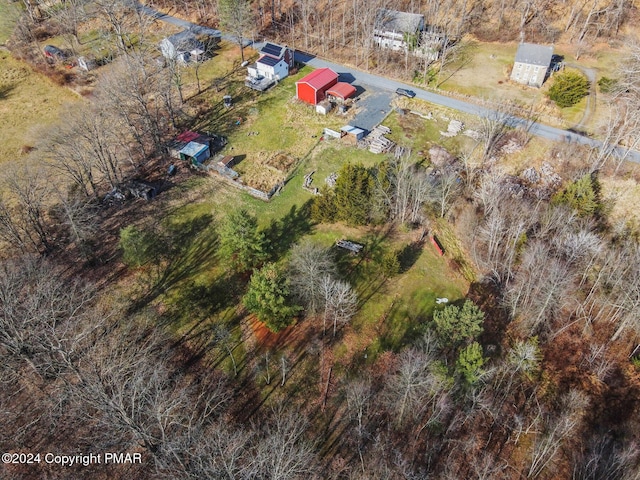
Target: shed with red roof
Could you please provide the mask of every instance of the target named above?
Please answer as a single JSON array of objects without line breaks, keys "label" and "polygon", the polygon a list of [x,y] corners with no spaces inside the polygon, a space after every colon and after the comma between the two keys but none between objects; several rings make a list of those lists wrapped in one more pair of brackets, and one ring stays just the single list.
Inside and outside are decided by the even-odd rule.
[{"label": "shed with red roof", "polygon": [[313,105],[315,105],[325,98],[327,90],[334,86],[337,82],[338,78],[338,74],[329,68],[319,68],[296,82],[296,88],[297,98]]},{"label": "shed with red roof", "polygon": [[350,84],[345,82],[339,82],[327,90],[326,94],[336,98],[343,101],[353,96],[356,92],[356,88]]}]

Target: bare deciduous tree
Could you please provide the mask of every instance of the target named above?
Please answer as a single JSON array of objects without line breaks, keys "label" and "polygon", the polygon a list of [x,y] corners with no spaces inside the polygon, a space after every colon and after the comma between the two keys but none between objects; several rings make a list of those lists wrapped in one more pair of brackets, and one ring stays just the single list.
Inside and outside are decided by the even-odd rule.
[{"label": "bare deciduous tree", "polygon": [[271,418],[265,426],[255,449],[255,460],[259,479],[286,480],[300,478],[312,478],[317,471],[315,454],[313,444],[305,438],[307,423],[305,417],[294,411],[286,411],[282,406],[275,409]]},{"label": "bare deciduous tree", "polygon": [[338,324],[342,325],[348,323],[355,314],[357,310],[357,296],[348,283],[343,281],[337,280],[328,275],[322,278],[321,289],[323,296],[324,309],[323,316],[323,333],[326,329],[327,322],[333,323],[333,336],[336,335]]},{"label": "bare deciduous tree", "polygon": [[322,288],[323,279],[328,276],[332,277],[336,275],[336,264],[332,254],[328,249],[310,241],[305,241],[294,246],[291,253],[291,257],[289,265],[292,290],[305,307],[308,313],[315,314],[324,307],[325,299]]}]

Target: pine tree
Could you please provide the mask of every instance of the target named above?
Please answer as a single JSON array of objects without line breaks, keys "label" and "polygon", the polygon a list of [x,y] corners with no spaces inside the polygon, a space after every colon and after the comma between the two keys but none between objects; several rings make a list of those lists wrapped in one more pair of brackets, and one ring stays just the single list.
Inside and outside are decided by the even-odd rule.
[{"label": "pine tree", "polygon": [[289,325],[296,314],[301,310],[299,306],[292,304],[289,283],[285,276],[281,273],[275,263],[268,263],[252,275],[248,291],[243,300],[244,306],[269,328],[272,332],[277,332]]},{"label": "pine tree", "polygon": [[468,385],[472,385],[476,383],[482,373],[481,369],[485,362],[481,345],[477,342],[473,342],[461,351],[456,362],[456,370],[462,377]]},{"label": "pine tree", "polygon": [[477,338],[483,332],[483,326],[484,314],[471,300],[466,300],[462,308],[452,305],[448,305],[444,309],[435,311],[433,317],[437,333],[445,344],[454,345]]},{"label": "pine tree", "polygon": [[220,232],[220,253],[224,261],[227,261],[233,270],[237,272],[242,273],[252,270],[262,264],[267,259],[266,246],[266,242],[263,233],[258,231],[257,218],[249,214],[246,210],[242,209],[232,213],[222,225]]}]

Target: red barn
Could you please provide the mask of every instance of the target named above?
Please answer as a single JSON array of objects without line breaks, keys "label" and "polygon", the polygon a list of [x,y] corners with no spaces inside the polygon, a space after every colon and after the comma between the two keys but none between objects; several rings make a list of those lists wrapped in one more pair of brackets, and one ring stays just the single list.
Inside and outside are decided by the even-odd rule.
[{"label": "red barn", "polygon": [[336,84],[338,79],[338,74],[329,68],[320,68],[312,72],[298,81],[296,83],[297,98],[313,105],[315,105],[324,100],[327,90]]}]

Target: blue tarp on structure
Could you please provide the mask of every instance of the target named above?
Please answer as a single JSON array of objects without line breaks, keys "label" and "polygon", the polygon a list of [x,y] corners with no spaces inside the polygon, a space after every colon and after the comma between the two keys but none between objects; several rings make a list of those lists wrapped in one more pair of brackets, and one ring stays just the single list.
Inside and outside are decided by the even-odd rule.
[{"label": "blue tarp on structure", "polygon": [[179,152],[181,159],[186,160],[190,158],[197,162],[197,163],[201,163],[209,157],[209,147],[205,145],[192,141],[183,147]]}]

